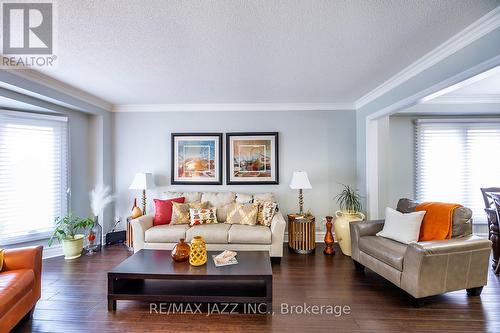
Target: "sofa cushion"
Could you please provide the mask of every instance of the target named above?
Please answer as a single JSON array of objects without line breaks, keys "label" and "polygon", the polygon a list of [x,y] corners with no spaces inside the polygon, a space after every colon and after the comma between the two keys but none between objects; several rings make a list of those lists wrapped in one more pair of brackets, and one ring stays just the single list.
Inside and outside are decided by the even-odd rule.
[{"label": "sofa cushion", "polygon": [[199,236],[203,237],[206,243],[211,244],[224,244],[228,243],[228,232],[230,225],[222,223],[217,224],[213,224],[197,225],[190,228],[186,233],[186,240],[190,242],[195,236]]},{"label": "sofa cushion", "polygon": [[413,242],[417,242],[419,238],[420,229],[424,216],[427,212],[423,211],[408,213],[402,213],[386,206],[385,215],[385,222],[382,230],[375,235],[394,240],[406,244]]},{"label": "sofa cushion", "polygon": [[179,198],[168,199],[166,200],[154,199],[155,209],[155,215],[153,221],[153,225],[159,225],[168,224],[171,222],[172,212],[173,207],[172,202],[184,203],[185,197],[181,197]]},{"label": "sofa cushion", "polygon": [[186,237],[186,232],[189,228],[189,225],[185,224],[176,225],[172,224],[154,226],[146,230],[145,235],[145,242],[158,243],[177,243],[181,239]]},{"label": "sofa cushion", "polygon": [[163,192],[162,197],[162,199],[169,199],[183,197],[185,198],[185,203],[187,203],[200,202],[201,200],[202,193],[198,192],[172,192],[168,191],[170,192]]},{"label": "sofa cushion", "polygon": [[205,224],[214,224],[218,223],[216,214],[217,208],[213,207],[212,208],[200,209],[195,209],[191,208],[190,211],[190,226]]},{"label": "sofa cushion", "polygon": [[231,204],[235,202],[235,194],[232,192],[203,192],[201,198],[201,202],[207,202],[212,207],[217,208],[217,220],[220,222],[226,222],[227,211],[231,205]]},{"label": "sofa cushion", "polygon": [[386,238],[375,236],[365,236],[359,238],[359,242],[358,244],[359,250],[367,254],[400,271],[404,270],[403,269],[403,263],[407,245]]},{"label": "sofa cushion", "polygon": [[172,213],[171,224],[190,224],[190,209],[204,209],[208,207],[208,203],[202,202],[185,203],[181,203],[173,202],[173,209]]},{"label": "sofa cushion", "polygon": [[271,232],[270,228],[266,226],[256,225],[245,225],[233,224],[229,230],[229,243],[238,244],[271,244]]},{"label": "sofa cushion", "polygon": [[275,202],[267,201],[262,201],[258,200],[254,203],[258,203],[258,207],[257,224],[262,225],[269,227],[271,226],[272,220],[275,214],[277,209],[277,205]]},{"label": "sofa cushion", "polygon": [[273,193],[267,192],[266,193],[262,193],[254,194],[253,197],[254,202],[259,201],[268,201],[275,202],[275,199]]},{"label": "sofa cushion", "polygon": [[31,292],[35,286],[35,277],[33,269],[18,269],[20,270],[4,271],[0,274],[0,318],[4,315],[19,301],[26,295]]},{"label": "sofa cushion", "polygon": [[240,203],[234,203],[228,211],[226,223],[231,224],[257,225],[258,204],[254,203],[248,203],[244,204]]},{"label": "sofa cushion", "polygon": [[253,199],[253,195],[252,194],[244,193],[236,193],[236,202],[239,203],[251,203]]},{"label": "sofa cushion", "polygon": [[[470,208],[465,207],[456,208],[453,212],[452,225],[452,238],[461,237],[469,235],[472,233],[472,212]],[[416,207],[419,203],[407,198],[403,198],[398,201],[397,206],[397,210],[403,213],[410,213],[416,211]]]}]

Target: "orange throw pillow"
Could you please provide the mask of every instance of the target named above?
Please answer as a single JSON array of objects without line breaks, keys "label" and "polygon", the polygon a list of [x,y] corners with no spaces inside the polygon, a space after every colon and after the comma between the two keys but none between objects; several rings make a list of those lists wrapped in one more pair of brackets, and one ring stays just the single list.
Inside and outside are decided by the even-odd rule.
[{"label": "orange throw pillow", "polygon": [[425,202],[417,205],[416,211],[427,211],[424,217],[420,228],[419,241],[442,240],[447,239],[451,239],[452,233],[452,227],[453,213],[454,209],[462,206],[458,204],[435,202]]}]

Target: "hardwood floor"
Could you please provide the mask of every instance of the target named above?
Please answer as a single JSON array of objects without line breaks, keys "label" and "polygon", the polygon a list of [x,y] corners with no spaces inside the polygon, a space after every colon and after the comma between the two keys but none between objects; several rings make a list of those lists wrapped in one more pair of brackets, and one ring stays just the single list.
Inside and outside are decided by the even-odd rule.
[{"label": "hardwood floor", "polygon": [[[150,314],[148,303],[120,301],[116,312],[108,312],[106,297],[107,287],[106,272],[131,254],[122,246],[113,246],[94,256],[85,256],[75,262],[67,262],[61,257],[44,260],[43,265],[42,297],[37,306],[32,319],[17,326],[15,332],[225,332],[263,332],[267,331],[288,332],[446,332],[479,332],[483,331],[500,332],[500,279],[490,272],[488,283],[480,297],[467,297],[465,290],[430,298],[428,303],[422,308],[414,308],[405,293],[369,270],[364,274],[355,271],[351,259],[342,255],[339,249],[334,257],[324,256],[320,247],[311,255],[290,254],[287,249],[280,266],[273,266],[274,315],[222,314]],[[312,305],[348,305],[351,313],[337,317],[331,314],[318,315],[281,313],[281,304],[300,305],[305,303]]]}]

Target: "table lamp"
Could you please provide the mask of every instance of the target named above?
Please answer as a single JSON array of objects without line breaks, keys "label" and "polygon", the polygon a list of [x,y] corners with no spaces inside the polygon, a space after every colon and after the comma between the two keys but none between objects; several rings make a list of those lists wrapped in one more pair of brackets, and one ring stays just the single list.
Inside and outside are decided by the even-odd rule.
[{"label": "table lamp", "polygon": [[129,189],[142,190],[142,197],[143,215],[146,215],[146,190],[154,188],[155,186],[152,173],[137,173],[134,178],[132,183],[129,187]]},{"label": "table lamp", "polygon": [[299,203],[300,215],[303,215],[303,189],[311,189],[312,187],[310,183],[306,172],[304,171],[294,171],[293,174],[292,179],[289,185],[291,189],[299,189]]}]

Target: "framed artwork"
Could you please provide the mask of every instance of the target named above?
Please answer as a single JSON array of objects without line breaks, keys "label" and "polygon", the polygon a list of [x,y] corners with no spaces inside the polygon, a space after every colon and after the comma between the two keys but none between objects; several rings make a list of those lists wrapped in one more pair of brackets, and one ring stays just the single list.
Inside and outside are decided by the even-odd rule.
[{"label": "framed artwork", "polygon": [[172,133],[171,138],[171,184],[176,185],[201,185],[205,184],[222,185],[222,142],[223,138],[221,133]]},{"label": "framed artwork", "polygon": [[278,141],[278,132],[257,132],[255,133],[226,133],[226,176],[228,185],[241,184],[256,185],[263,184],[279,184]]}]

